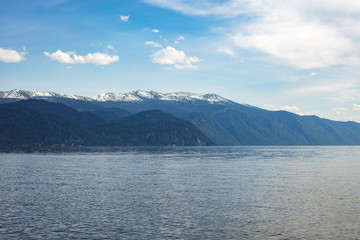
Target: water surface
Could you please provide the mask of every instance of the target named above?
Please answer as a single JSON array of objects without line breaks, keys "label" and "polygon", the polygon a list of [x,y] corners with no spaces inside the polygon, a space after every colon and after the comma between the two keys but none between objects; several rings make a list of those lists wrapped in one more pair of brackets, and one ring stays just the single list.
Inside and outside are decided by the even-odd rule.
[{"label": "water surface", "polygon": [[159,148],[89,148],[73,152],[0,154],[0,239],[81,239],[231,239],[360,239],[360,147],[175,147],[161,147]]}]

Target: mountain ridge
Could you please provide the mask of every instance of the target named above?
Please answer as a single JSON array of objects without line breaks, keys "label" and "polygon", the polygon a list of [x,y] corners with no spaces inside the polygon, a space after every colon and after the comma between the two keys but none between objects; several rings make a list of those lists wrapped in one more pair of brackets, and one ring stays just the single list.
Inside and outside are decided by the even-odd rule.
[{"label": "mountain ridge", "polygon": [[25,100],[34,98],[37,99],[46,99],[54,97],[59,98],[66,98],[78,100],[88,101],[92,102],[93,101],[103,102],[110,101],[118,102],[116,101],[133,102],[140,102],[146,100],[176,101],[179,102],[194,101],[198,100],[202,101],[206,101],[212,103],[219,103],[228,102],[231,101],[216,94],[209,93],[205,94],[201,94],[188,92],[182,92],[162,93],[154,91],[149,91],[137,90],[132,92],[126,93],[120,93],[108,92],[98,95],[93,98],[75,95],[71,95],[61,94],[53,92],[47,91],[29,91],[23,90],[16,89],[8,91],[0,91],[0,98],[8,98]]},{"label": "mountain ridge", "polygon": [[25,100],[33,98],[48,98],[55,97],[62,98],[66,98],[78,100],[92,101],[93,99],[92,98],[75,95],[69,95],[61,94],[49,91],[28,91],[24,90],[14,89],[15,90],[5,91],[0,91],[0,98],[8,98]]},{"label": "mountain ridge", "polygon": [[215,145],[215,143],[206,136],[194,125],[188,121],[176,117],[170,114],[157,110],[148,111],[122,118],[124,122],[107,122],[101,119],[96,114],[89,112],[79,112],[63,104],[31,99],[5,104],[0,104],[0,151],[6,148],[28,147],[33,148],[59,146],[194,146]]},{"label": "mountain ridge", "polygon": [[[36,99],[41,99],[52,102],[62,103],[81,112],[91,112],[109,123],[114,122],[121,122],[120,118],[142,112],[157,109],[181,119],[186,120],[193,124],[207,137],[218,145],[360,145],[360,123],[352,121],[334,121],[314,116],[302,116],[286,111],[271,111],[244,104],[240,104],[216,95],[184,93],[161,94],[153,91],[148,92],[139,90],[131,93],[129,99],[121,100],[124,95],[118,95],[117,101],[101,101],[66,98],[60,94],[53,97],[46,93],[36,93],[28,95]],[[0,103],[15,102],[22,99],[0,98]],[[17,97],[27,97],[20,95],[21,91],[17,91]],[[2,91],[2,96],[15,96],[10,94],[5,95]],[[141,100],[132,99],[135,95]]]},{"label": "mountain ridge", "polygon": [[217,103],[227,102],[230,101],[216,94],[201,94],[186,92],[161,93],[153,91],[146,91],[139,90],[128,93],[115,93],[109,92],[95,96],[94,100],[103,102],[104,101],[137,101],[152,100],[173,101],[182,102],[198,100],[205,101],[212,103],[216,102]]}]

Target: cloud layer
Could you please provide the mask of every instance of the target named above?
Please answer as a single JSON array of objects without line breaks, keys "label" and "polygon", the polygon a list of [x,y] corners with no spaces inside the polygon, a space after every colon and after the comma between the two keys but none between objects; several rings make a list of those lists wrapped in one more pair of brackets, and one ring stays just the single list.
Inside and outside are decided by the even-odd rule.
[{"label": "cloud layer", "polygon": [[10,49],[8,49],[0,48],[0,61],[7,63],[15,63],[20,62],[25,60],[24,55],[27,53],[23,52],[18,52],[14,50]]},{"label": "cloud layer", "polygon": [[186,56],[186,55],[183,51],[179,51],[174,48],[170,46],[167,46],[167,47],[160,50],[154,53],[151,57],[152,62],[160,64],[171,65],[178,69],[187,69],[191,70],[196,69],[199,67],[195,65],[192,64],[200,62],[199,58],[194,56],[190,57]]},{"label": "cloud layer", "polygon": [[335,112],[335,113],[340,115],[345,113],[347,110],[345,108],[341,107],[335,107],[337,108],[333,108],[329,109],[333,112]]},{"label": "cloud layer", "polygon": [[196,16],[217,15],[231,17],[241,14],[246,13],[248,6],[248,4],[256,6],[260,0],[251,1],[241,0],[231,0],[221,4],[216,3],[209,1],[204,0],[200,1],[186,0],[143,0],[146,2],[165,8],[172,9],[187,15]]},{"label": "cloud layer", "polygon": [[62,63],[71,64],[82,64],[89,63],[97,65],[107,65],[113,62],[119,61],[119,57],[115,55],[110,55],[103,53],[95,52],[97,53],[90,53],[85,56],[77,55],[75,51],[67,52],[62,52],[61,50],[57,50],[57,51],[52,53],[46,52],[44,51],[43,53],[52,60],[54,60]]},{"label": "cloud layer", "polygon": [[227,29],[234,46],[256,52],[270,57],[269,61],[282,64],[288,64],[304,69],[319,68],[342,65],[352,66],[360,64],[360,34],[358,30],[360,26],[360,2],[351,0],[294,0],[290,1],[276,0],[269,1],[253,0],[231,0],[218,2],[207,0],[198,1],[184,0],[144,0],[147,2],[165,8],[171,9],[192,16],[202,16],[213,15],[223,18],[232,18],[240,16],[241,18],[238,24]]},{"label": "cloud layer", "polygon": [[337,81],[333,82],[318,84],[309,84],[306,86],[297,87],[297,88],[287,92],[292,95],[305,96],[313,96],[311,97],[317,96],[329,100],[329,99],[335,102],[341,102],[352,101],[360,99],[359,85],[356,81],[350,80],[342,80],[342,82]]}]

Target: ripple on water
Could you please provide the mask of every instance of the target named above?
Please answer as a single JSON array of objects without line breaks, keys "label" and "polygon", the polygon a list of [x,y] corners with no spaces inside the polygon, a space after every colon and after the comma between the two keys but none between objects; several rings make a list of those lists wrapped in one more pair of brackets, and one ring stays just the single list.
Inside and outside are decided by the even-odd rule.
[{"label": "ripple on water", "polygon": [[82,151],[62,153],[0,154],[0,239],[9,239],[90,238],[97,239],[267,239],[357,239],[360,235],[360,181],[358,175],[360,168],[360,147],[202,147],[162,148],[131,148],[87,149]]}]

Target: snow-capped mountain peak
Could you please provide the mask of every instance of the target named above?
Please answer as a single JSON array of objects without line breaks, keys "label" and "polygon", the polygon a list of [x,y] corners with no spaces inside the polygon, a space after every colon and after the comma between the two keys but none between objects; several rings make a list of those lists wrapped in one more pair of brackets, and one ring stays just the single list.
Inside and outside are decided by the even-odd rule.
[{"label": "snow-capped mountain peak", "polygon": [[86,97],[79,96],[75,95],[67,95],[46,91],[28,91],[16,89],[8,91],[0,91],[0,98],[9,98],[26,100],[27,99],[39,99],[60,98],[68,98],[77,100],[92,101],[93,101],[93,99]]},{"label": "snow-capped mountain peak", "polygon": [[94,100],[103,102],[106,101],[127,101],[139,101],[143,100],[141,99],[134,94],[130,93],[119,93],[107,92],[109,93],[104,93],[99,95],[94,98]]},{"label": "snow-capped mountain peak", "polygon": [[28,91],[16,89],[15,90],[5,91],[0,91],[0,98],[6,98],[23,100],[30,99],[37,99],[50,100],[54,98],[67,98],[76,100],[105,102],[107,101],[120,102],[140,102],[152,100],[153,101],[162,101],[181,102],[185,102],[204,101],[213,104],[215,103],[220,104],[229,102],[230,101],[218,95],[214,94],[202,94],[186,92],[162,93],[157,92],[153,91],[147,91],[139,90],[127,93],[117,93],[109,92],[101,94],[93,98],[86,97],[74,95],[70,95],[60,94],[54,92],[46,91]]},{"label": "snow-capped mountain peak", "polygon": [[150,100],[173,101],[180,102],[199,101],[205,101],[211,103],[219,103],[228,102],[228,100],[218,95],[214,94],[201,94],[185,92],[164,93],[160,93],[152,91],[146,91],[138,90],[133,92],[127,93],[114,93],[110,92],[98,95],[93,100],[100,101],[115,101],[136,102],[140,102],[146,100]]}]

